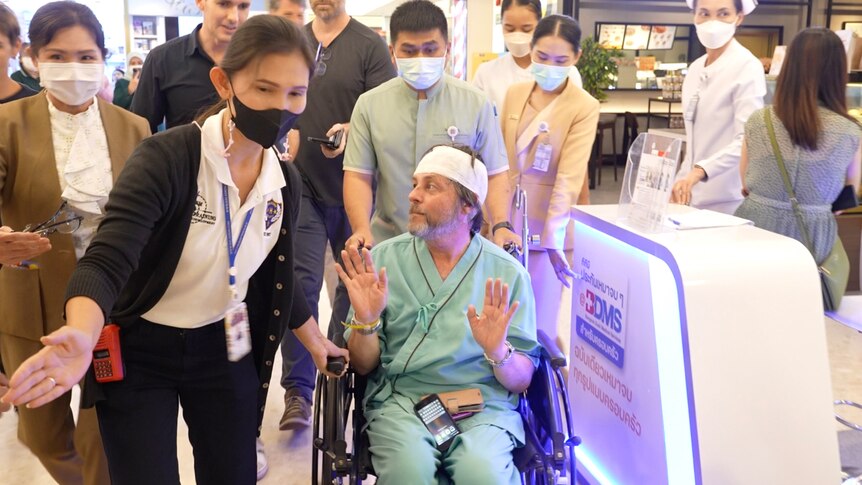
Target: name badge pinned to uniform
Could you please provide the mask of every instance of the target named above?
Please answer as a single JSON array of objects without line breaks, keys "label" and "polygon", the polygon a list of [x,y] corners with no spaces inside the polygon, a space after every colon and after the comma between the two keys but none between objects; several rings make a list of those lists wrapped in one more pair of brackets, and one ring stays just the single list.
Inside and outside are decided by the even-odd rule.
[{"label": "name badge pinned to uniform", "polygon": [[699,93],[695,93],[689,101],[686,107],[684,114],[684,119],[689,122],[694,122],[696,117],[697,106],[699,99]]},{"label": "name badge pinned to uniform", "polygon": [[548,132],[549,134],[549,126],[547,122],[542,121],[539,125],[538,130],[541,135],[542,140],[537,147],[534,158],[532,168],[542,172],[547,172],[548,170],[553,150],[549,140]]},{"label": "name badge pinned to uniform", "polygon": [[456,143],[456,138],[459,134],[459,129],[455,126],[454,125],[447,128],[447,134],[450,138],[453,144]]}]

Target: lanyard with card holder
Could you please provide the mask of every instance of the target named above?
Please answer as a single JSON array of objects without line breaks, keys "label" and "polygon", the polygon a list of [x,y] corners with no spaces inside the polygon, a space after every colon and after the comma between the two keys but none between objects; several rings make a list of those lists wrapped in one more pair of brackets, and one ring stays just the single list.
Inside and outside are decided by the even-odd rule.
[{"label": "lanyard with card holder", "polygon": [[248,354],[251,350],[251,341],[247,307],[245,303],[240,300],[236,284],[236,258],[253,214],[254,208],[249,209],[245,216],[243,224],[235,243],[233,241],[232,228],[228,190],[227,186],[222,183],[223,202],[225,217],[226,238],[229,262],[229,269],[228,273],[231,296],[231,306],[225,315],[224,320],[228,361],[237,362]]}]

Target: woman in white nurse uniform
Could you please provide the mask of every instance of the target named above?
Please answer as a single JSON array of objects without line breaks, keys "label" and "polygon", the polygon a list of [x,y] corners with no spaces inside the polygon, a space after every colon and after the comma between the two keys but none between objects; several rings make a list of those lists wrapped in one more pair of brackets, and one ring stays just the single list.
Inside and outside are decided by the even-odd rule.
[{"label": "woman in white nurse uniform", "polygon": [[[516,83],[533,81],[531,70],[531,43],[533,31],[542,17],[542,9],[540,0],[503,0],[500,8],[504,41],[508,52],[494,60],[482,64],[478,67],[472,82],[474,86],[485,92],[497,111],[501,110],[509,87]],[[569,76],[574,85],[582,88],[582,79],[576,67],[572,66]]]},{"label": "woman in white nurse uniform", "polygon": [[691,64],[683,86],[682,101],[686,133],[686,155],[674,185],[671,202],[732,214],[743,200],[739,166],[745,123],[753,112],[763,107],[766,87],[762,64],[754,55],[733,38],[737,26],[741,24],[744,16],[751,13],[757,5],[757,0],[687,0],[688,5],[694,10],[694,21],[698,38],[708,52]]}]

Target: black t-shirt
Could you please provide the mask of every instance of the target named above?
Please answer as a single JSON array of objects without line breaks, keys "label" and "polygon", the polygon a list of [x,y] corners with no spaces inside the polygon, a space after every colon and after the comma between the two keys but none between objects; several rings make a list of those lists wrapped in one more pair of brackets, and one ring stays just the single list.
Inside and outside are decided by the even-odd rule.
[{"label": "black t-shirt", "polygon": [[16,93],[6,98],[0,99],[0,104],[2,104],[31,96],[38,94],[38,92],[31,89],[19,83],[21,89]]},{"label": "black t-shirt", "polygon": [[167,128],[191,122],[196,115],[218,102],[218,96],[209,76],[210,70],[215,66],[214,62],[203,49],[198,40],[201,24],[192,33],[171,40],[153,49],[148,55],[142,69],[138,87],[131,105],[132,112],[147,119],[154,134],[164,118]]},{"label": "black t-shirt", "polygon": [[[307,137],[325,137],[326,133],[335,123],[348,123],[355,104],[359,96],[396,76],[396,71],[391,61],[385,41],[371,29],[352,18],[347,26],[330,44],[327,48],[320,51],[320,62],[326,66],[318,68],[309,85],[306,108],[298,122],[301,138],[300,148],[295,161],[304,181],[304,194],[311,196],[327,206],[343,206],[343,155],[333,159],[326,158],[321,151],[319,144],[307,141]],[[304,26],[314,52],[319,43],[314,35],[310,23]]]}]

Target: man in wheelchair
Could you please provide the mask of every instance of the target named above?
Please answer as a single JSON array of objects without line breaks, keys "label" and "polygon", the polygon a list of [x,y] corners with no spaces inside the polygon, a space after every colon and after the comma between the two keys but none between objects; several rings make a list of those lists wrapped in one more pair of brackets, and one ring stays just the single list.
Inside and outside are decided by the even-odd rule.
[{"label": "man in wheelchair", "polygon": [[[522,420],[517,411],[518,394],[528,388],[540,353],[536,338],[534,300],[527,272],[509,254],[477,234],[482,222],[481,207],[487,193],[487,170],[469,149],[437,145],[424,156],[414,172],[410,202],[409,233],[382,242],[371,251],[354,249],[342,252],[343,266],[336,269],[348,290],[352,306],[345,334],[352,364],[359,374],[369,374],[365,405],[372,462],[380,484],[425,484],[453,481],[459,485],[521,483],[511,453],[525,442]],[[429,394],[440,394],[444,405],[455,413],[460,434],[441,444],[418,416],[415,406]],[[469,414],[445,393],[478,389],[482,403],[468,398]]]}]

